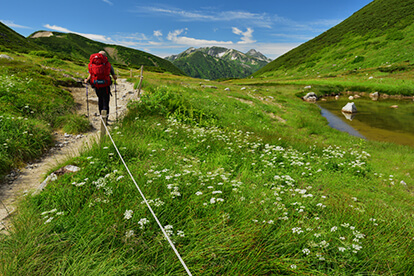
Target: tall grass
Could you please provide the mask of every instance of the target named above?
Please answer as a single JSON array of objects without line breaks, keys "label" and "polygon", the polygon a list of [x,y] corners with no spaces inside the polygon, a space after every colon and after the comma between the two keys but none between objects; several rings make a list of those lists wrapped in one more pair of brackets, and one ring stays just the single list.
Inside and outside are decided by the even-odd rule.
[{"label": "tall grass", "polygon": [[[186,87],[170,84],[166,86],[146,87],[147,94],[140,102],[132,103],[127,117],[111,131],[119,149],[138,183],[162,224],[194,275],[270,275],[289,274],[312,275],[348,275],[413,274],[414,270],[410,257],[413,247],[413,211],[410,193],[412,189],[411,178],[403,173],[411,171],[413,166],[401,164],[401,169],[375,164],[380,158],[375,149],[378,145],[352,138],[332,130],[323,122],[311,119],[318,116],[317,110],[276,88],[249,89],[244,93],[236,91],[202,90],[191,84]],[[94,147],[72,161],[82,169],[76,173],[63,175],[49,185],[41,194],[27,197],[14,221],[14,227],[9,236],[1,236],[0,271],[7,275],[50,274],[127,275],[186,275],[184,270],[166,241],[122,165],[112,144],[106,143]],[[382,153],[397,159],[413,150],[382,144]],[[287,120],[286,125],[268,115],[271,111]]]},{"label": "tall grass", "polygon": [[[89,126],[88,120],[72,114],[74,110],[74,101],[70,93],[57,86],[64,77],[53,71],[45,69],[35,63],[27,61],[0,59],[0,65],[2,69],[0,73],[0,142],[1,146],[0,151],[0,179],[12,169],[38,157],[52,144],[52,130],[62,128],[66,131],[72,133],[85,131]],[[72,122],[76,123],[75,127]]]}]

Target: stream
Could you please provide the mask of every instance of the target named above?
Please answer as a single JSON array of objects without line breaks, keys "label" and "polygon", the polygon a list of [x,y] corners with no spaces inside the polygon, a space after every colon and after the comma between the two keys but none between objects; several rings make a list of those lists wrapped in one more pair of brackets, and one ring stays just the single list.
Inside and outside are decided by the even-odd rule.
[{"label": "stream", "polygon": [[[330,126],[339,130],[364,139],[389,142],[404,145],[414,146],[414,104],[413,99],[379,99],[375,101],[369,98],[365,97],[349,100],[347,96],[342,96],[337,100],[333,97],[323,98],[327,100],[318,101],[318,105],[321,110],[321,115],[327,119]],[[340,110],[349,102],[354,102],[358,112],[354,114],[345,114]]]}]

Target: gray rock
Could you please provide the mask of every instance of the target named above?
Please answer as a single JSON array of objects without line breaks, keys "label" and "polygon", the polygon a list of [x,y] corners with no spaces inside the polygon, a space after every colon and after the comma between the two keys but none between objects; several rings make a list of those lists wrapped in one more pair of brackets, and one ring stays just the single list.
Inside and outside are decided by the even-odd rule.
[{"label": "gray rock", "polygon": [[13,58],[7,55],[3,54],[2,55],[1,53],[0,58],[11,60],[15,60]]},{"label": "gray rock", "polygon": [[306,94],[303,98],[303,100],[307,101],[308,102],[316,102],[318,98],[316,94],[314,92],[310,92]]},{"label": "gray rock", "polygon": [[351,104],[350,102],[348,103],[342,108],[342,112],[347,113],[357,113],[357,109],[354,103],[352,102]]}]

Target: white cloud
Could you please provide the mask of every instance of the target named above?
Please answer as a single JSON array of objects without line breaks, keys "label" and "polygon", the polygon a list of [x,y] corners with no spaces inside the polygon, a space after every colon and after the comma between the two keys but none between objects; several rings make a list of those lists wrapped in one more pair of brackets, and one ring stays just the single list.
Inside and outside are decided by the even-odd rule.
[{"label": "white cloud", "polygon": [[176,44],[178,44],[196,47],[218,46],[231,45],[234,43],[230,41],[223,41],[209,40],[192,38],[184,36],[179,36],[184,32],[188,30],[186,29],[182,29],[180,30],[176,30],[172,32],[171,32],[167,35],[167,39],[172,42]]},{"label": "white cloud", "polygon": [[104,2],[112,6],[113,4],[111,1],[107,0],[101,0]]},{"label": "white cloud", "polygon": [[254,45],[254,48],[266,56],[272,59],[275,59],[280,56],[299,46],[302,43],[260,43]]},{"label": "white cloud", "polygon": [[177,20],[193,22],[195,21],[200,22],[211,22],[234,21],[238,20],[245,22],[249,22],[249,24],[263,27],[270,28],[272,24],[272,18],[265,13],[260,14],[242,11],[217,11],[213,10],[205,11],[188,11],[176,8],[145,7],[138,7],[132,12],[141,13],[146,13],[151,14],[151,16],[157,15],[174,17]]},{"label": "white cloud", "polygon": [[0,20],[0,22],[1,22],[7,26],[11,28],[16,28],[29,29],[33,29],[29,27],[16,24],[12,21],[6,20]]},{"label": "white cloud", "polygon": [[90,39],[100,41],[106,43],[114,43],[114,41],[109,37],[103,36],[105,35],[92,34],[88,34],[76,32],[70,30],[66,28],[54,25],[47,24],[43,26],[54,31],[55,31],[67,33],[72,33],[80,35]]},{"label": "white cloud", "polygon": [[253,37],[253,29],[249,28],[248,27],[246,32],[244,32],[239,29],[235,27],[232,28],[233,33],[237,35],[241,35],[241,41],[237,42],[239,44],[248,44],[256,42],[256,41],[252,39]]},{"label": "white cloud", "polygon": [[63,27],[62,27],[54,25],[47,24],[43,26],[45,27],[52,30],[60,32],[71,33],[73,32],[68,29]]},{"label": "white cloud", "polygon": [[163,35],[161,31],[159,30],[155,30],[153,33],[154,36],[157,37],[161,37]]}]

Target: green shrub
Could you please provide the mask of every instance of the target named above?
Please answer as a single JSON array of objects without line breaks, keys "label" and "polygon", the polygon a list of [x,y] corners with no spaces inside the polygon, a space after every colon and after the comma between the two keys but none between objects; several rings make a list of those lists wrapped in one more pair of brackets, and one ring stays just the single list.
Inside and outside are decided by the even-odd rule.
[{"label": "green shrub", "polygon": [[386,40],[392,40],[394,41],[403,40],[404,38],[405,37],[403,32],[399,31],[398,31],[393,30],[389,32],[386,37]]},{"label": "green shrub", "polygon": [[41,57],[49,58],[53,58],[55,55],[56,54],[46,51],[32,51],[28,53],[31,55],[33,55]]},{"label": "green shrub", "polygon": [[90,130],[91,129],[91,125],[88,119],[81,115],[75,114],[68,114],[63,116],[59,116],[56,121],[56,127],[61,127],[64,132],[66,133],[77,134],[86,132]]},{"label": "green shrub", "polygon": [[45,60],[43,63],[48,66],[61,66],[66,64],[63,60],[56,58],[50,58],[52,59]]},{"label": "green shrub", "polygon": [[0,167],[0,174],[5,174],[12,166],[16,166],[33,159],[42,154],[46,148],[50,146],[52,141],[51,130],[49,126],[39,120],[26,118],[5,113],[0,113],[0,155],[2,156],[2,160]]},{"label": "green shrub", "polygon": [[356,56],[354,60],[353,59],[352,64],[363,62],[365,59],[365,57],[363,56]]}]

